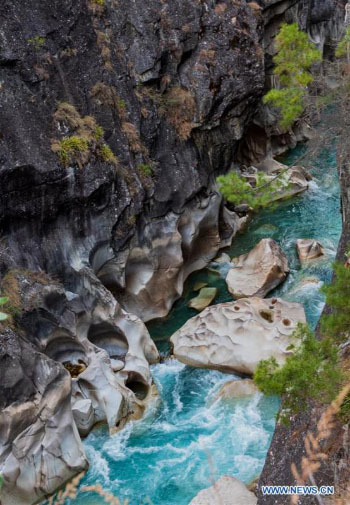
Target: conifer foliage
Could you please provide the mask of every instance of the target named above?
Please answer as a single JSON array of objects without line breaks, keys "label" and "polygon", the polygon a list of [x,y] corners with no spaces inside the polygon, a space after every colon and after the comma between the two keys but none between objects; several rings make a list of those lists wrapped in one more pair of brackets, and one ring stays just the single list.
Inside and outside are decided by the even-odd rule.
[{"label": "conifer foliage", "polygon": [[277,78],[281,87],[270,90],[264,97],[264,103],[269,104],[280,109],[281,117],[280,125],[282,129],[287,130],[291,127],[294,122],[302,113],[306,105],[307,89],[308,85],[313,81],[313,77],[309,70],[314,63],[321,61],[322,57],[321,53],[308,38],[307,34],[299,29],[297,23],[293,24],[283,24],[280,31],[276,37],[276,45],[277,53],[274,58],[275,65],[274,74]]}]

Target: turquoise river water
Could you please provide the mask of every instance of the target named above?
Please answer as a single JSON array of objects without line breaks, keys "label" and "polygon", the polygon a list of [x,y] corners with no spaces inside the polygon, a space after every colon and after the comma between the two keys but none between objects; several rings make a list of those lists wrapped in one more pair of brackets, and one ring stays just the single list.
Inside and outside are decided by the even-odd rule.
[{"label": "turquoise river water", "polygon": [[[248,483],[261,472],[274,429],[278,400],[260,395],[227,403],[214,398],[221,385],[235,377],[217,372],[186,367],[175,360],[168,359],[152,368],[154,379],[160,393],[160,404],[147,414],[144,419],[129,424],[119,433],[109,438],[106,428],[98,427],[85,439],[84,444],[90,463],[90,468],[83,480],[82,485],[100,484],[122,500],[129,499],[129,505],[187,505],[197,493],[222,475],[232,475]],[[309,191],[298,197],[280,204],[277,208],[260,212],[251,222],[245,232],[234,239],[232,247],[226,251],[232,257],[249,251],[262,238],[271,237],[279,243],[289,259],[291,272],[284,284],[274,291],[273,295],[304,303],[309,323],[314,327],[323,308],[323,297],[319,290],[322,284],[330,279],[331,269],[341,231],[341,218],[339,210],[339,191],[334,148],[315,159]],[[193,274],[186,283],[183,297],[175,304],[167,319],[150,323],[148,327],[162,354],[167,355],[169,336],[197,312],[187,307],[187,303],[195,294],[192,289],[195,282],[203,281],[220,289],[215,303],[233,300],[226,288],[225,278],[229,265],[212,263],[208,269]],[[295,243],[298,238],[314,238],[325,244],[326,258],[301,267],[296,254]],[[77,498],[67,503],[77,505],[101,505],[103,499],[91,493],[79,493]],[[300,154],[300,149],[295,149],[284,161],[291,164]]]}]

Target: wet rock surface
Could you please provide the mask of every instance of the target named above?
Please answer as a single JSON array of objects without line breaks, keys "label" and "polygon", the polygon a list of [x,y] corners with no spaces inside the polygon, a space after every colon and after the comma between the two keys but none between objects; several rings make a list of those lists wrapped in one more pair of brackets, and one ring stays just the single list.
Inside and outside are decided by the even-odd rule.
[{"label": "wet rock surface", "polygon": [[233,267],[229,271],[226,278],[226,281],[229,292],[236,298],[243,298],[253,296],[264,297],[270,291],[284,281],[289,272],[288,261],[282,250],[274,240],[270,239],[262,239],[251,251],[232,260]]},{"label": "wet rock surface", "polygon": [[314,259],[324,256],[324,249],[321,243],[315,240],[311,239],[298,239],[296,245],[299,258],[300,262],[303,262]]},{"label": "wet rock surface", "polygon": [[253,380],[249,379],[242,380],[238,380],[230,381],[223,385],[220,389],[217,394],[217,398],[221,400],[226,401],[252,396],[258,393],[259,391]]},{"label": "wet rock surface", "polygon": [[193,366],[215,369],[225,372],[252,376],[260,360],[274,356],[278,362],[282,363],[289,354],[288,347],[291,343],[290,337],[299,322],[306,322],[304,309],[301,304],[289,302],[277,298],[269,299],[264,299],[253,297],[208,307],[198,315],[188,320],[170,339],[175,357],[184,363]]},{"label": "wet rock surface", "polygon": [[200,311],[204,309],[209,305],[210,305],[215,298],[218,292],[218,288],[205,287],[200,290],[200,291],[197,297],[191,299],[188,305],[190,308],[194,308],[195,310]]}]

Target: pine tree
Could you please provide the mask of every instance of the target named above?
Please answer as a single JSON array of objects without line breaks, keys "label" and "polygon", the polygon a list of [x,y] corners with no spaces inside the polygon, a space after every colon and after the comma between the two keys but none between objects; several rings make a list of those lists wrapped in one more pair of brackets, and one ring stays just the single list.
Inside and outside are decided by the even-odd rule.
[{"label": "pine tree", "polygon": [[289,129],[297,118],[301,115],[305,107],[307,92],[307,86],[313,81],[313,77],[310,72],[311,66],[322,59],[321,53],[314,44],[310,42],[306,33],[300,31],[297,24],[283,24],[279,33],[276,37],[276,45],[277,53],[274,59],[275,66],[274,71],[274,75],[278,77],[281,88],[273,89],[268,92],[264,98],[264,103],[269,104],[279,109],[282,117],[280,123],[281,127],[285,130]]},{"label": "pine tree", "polygon": [[283,395],[283,409],[278,415],[283,424],[288,424],[290,416],[305,409],[310,398],[323,403],[327,403],[334,399],[339,389],[343,379],[343,374],[339,366],[338,347],[329,339],[318,340],[308,326],[300,323],[293,335],[295,343],[288,348],[295,352],[286,358],[286,362],[280,366],[274,357],[260,362],[254,376],[254,381],[262,392],[268,395]]},{"label": "pine tree", "polygon": [[331,283],[333,284],[325,285],[322,289],[326,296],[326,303],[331,309],[331,313],[322,315],[321,326],[322,334],[332,339],[338,343],[344,342],[350,338],[350,268],[339,261],[334,264],[335,280]]}]

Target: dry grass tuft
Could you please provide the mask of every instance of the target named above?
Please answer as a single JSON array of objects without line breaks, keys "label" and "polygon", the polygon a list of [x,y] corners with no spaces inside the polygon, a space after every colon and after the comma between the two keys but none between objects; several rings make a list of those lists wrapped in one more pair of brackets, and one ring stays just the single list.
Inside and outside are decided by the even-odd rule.
[{"label": "dry grass tuft", "polygon": [[113,86],[109,86],[102,82],[97,82],[93,87],[90,93],[91,97],[95,99],[101,105],[108,106],[115,109],[122,121],[127,121],[127,116],[126,103],[119,96],[115,87]]},{"label": "dry grass tuft", "polygon": [[[332,430],[335,425],[335,415],[339,412],[342,405],[350,390],[350,384],[347,384],[341,391],[336,398],[324,412],[321,417],[317,425],[317,432],[315,436],[312,432],[308,432],[304,440],[306,455],[307,456],[302,458],[301,465],[301,471],[299,472],[294,462],[291,466],[292,473],[299,485],[305,485],[308,480],[315,486],[314,473],[320,469],[322,462],[326,460],[328,457],[322,450],[321,443],[330,437]],[[297,505],[298,501],[298,496],[295,495],[291,497],[291,505]]]},{"label": "dry grass tuft", "polygon": [[139,153],[144,151],[144,147],[140,139],[140,137],[135,125],[129,122],[123,122],[122,125],[122,130],[123,132],[126,136],[127,137],[130,149],[135,153]]},{"label": "dry grass tuft", "polygon": [[74,134],[60,139],[53,140],[51,144],[51,150],[57,154],[61,163],[66,167],[76,164],[81,168],[94,156],[98,159],[104,162],[112,163],[118,167],[118,159],[114,154],[108,145],[104,143],[104,131],[102,127],[98,125],[94,117],[90,116],[81,117],[79,113],[73,105],[64,102],[59,105],[57,110],[54,115],[54,120],[63,124],[67,128],[71,130]]},{"label": "dry grass tuft", "polygon": [[159,105],[159,113],[167,118],[167,120],[174,128],[180,140],[187,140],[190,136],[194,126],[193,121],[196,110],[196,104],[195,99],[189,91],[180,87],[176,86],[171,88],[166,92]]}]

